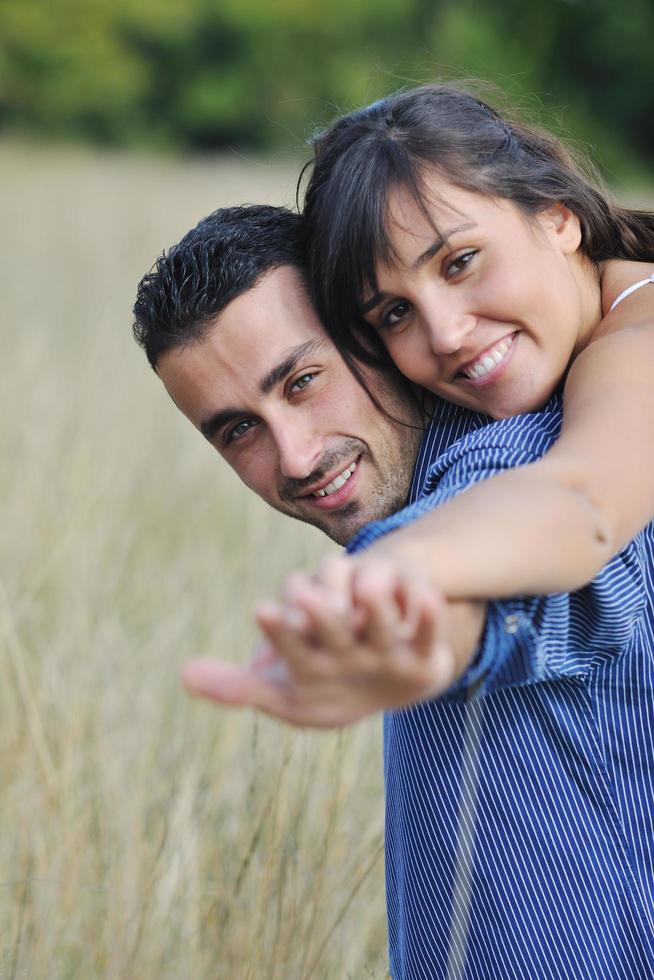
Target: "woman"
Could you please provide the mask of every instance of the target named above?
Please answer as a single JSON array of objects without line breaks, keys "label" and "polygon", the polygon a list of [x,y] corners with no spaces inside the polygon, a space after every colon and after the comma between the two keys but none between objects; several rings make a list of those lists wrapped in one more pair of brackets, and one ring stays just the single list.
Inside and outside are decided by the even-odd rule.
[{"label": "woman", "polygon": [[[406,375],[442,397],[499,419],[535,409],[556,421],[563,391],[563,426],[559,438],[542,459],[478,483],[363,551],[291,582],[283,602],[260,612],[271,663],[302,663],[302,681],[348,675],[370,701],[370,709],[397,707],[396,691],[415,688],[403,704],[440,694],[439,698],[386,717],[387,879],[393,977],[648,977],[654,970],[654,834],[651,766],[654,690],[653,576],[654,444],[653,216],[614,207],[552,137],[505,119],[476,98],[448,87],[430,86],[384,100],[339,121],[319,140],[306,199],[313,290],[319,313],[346,356],[383,364],[387,350]],[[429,621],[439,617],[414,569],[449,598],[568,592],[596,579],[588,591],[519,604],[520,614],[488,621],[484,648],[503,655],[471,664],[447,664],[448,650],[429,650]],[[593,641],[590,618],[636,597],[643,593],[628,634]],[[567,638],[562,651],[539,645],[539,618],[552,607]],[[609,591],[602,569],[617,552],[624,567],[625,594]],[[580,607],[594,595],[594,613],[580,616]],[[438,402],[434,422],[454,408]],[[509,421],[495,423],[500,442]],[[488,635],[506,633],[493,648]],[[365,683],[371,671],[385,682]],[[474,415],[474,427],[490,422]]]}]

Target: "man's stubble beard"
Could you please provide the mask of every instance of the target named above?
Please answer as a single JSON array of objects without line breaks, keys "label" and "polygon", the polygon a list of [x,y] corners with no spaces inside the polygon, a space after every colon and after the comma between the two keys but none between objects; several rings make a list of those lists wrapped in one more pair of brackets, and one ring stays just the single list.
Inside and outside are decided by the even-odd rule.
[{"label": "man's stubble beard", "polygon": [[366,501],[353,500],[334,513],[333,521],[317,512],[305,515],[273,505],[282,512],[315,527],[339,545],[346,546],[361,528],[369,523],[389,517],[406,505],[422,438],[427,427],[430,413],[419,405],[418,398],[407,388],[400,387],[384,373],[371,369],[368,377],[355,377],[377,409],[386,417],[391,427],[388,438],[379,440],[385,451],[380,449],[373,455],[366,443],[358,439],[346,440],[338,452],[325,454],[319,468],[304,481],[290,481],[280,489],[280,497],[291,505],[302,483],[307,486],[319,479],[322,472],[329,472],[341,459],[345,462],[354,455],[373,461],[379,482],[370,489],[370,499]]},{"label": "man's stubble beard", "polygon": [[[332,520],[318,513],[313,517],[296,514],[291,515],[317,528],[339,545],[346,546],[361,528],[368,524],[391,516],[406,505],[418,452],[424,429],[417,425],[406,425],[406,439],[397,438],[395,459],[387,458],[375,463],[379,478],[377,483],[370,488],[370,497],[368,501],[353,500],[334,513]],[[366,452],[362,457],[370,459],[370,455]]]}]

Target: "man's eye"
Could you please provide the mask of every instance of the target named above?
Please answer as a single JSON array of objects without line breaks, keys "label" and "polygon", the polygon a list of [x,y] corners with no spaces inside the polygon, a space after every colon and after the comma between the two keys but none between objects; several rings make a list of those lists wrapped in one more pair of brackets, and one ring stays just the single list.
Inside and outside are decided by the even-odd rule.
[{"label": "man's eye", "polygon": [[410,303],[407,301],[399,301],[387,310],[382,317],[380,325],[383,327],[391,327],[396,325],[404,319],[410,310]]},{"label": "man's eye", "polygon": [[225,444],[229,444],[243,437],[256,423],[254,419],[247,419],[241,421],[229,430],[228,431],[225,438]]},{"label": "man's eye", "polygon": [[455,275],[461,272],[470,265],[471,262],[477,254],[477,250],[473,249],[463,253],[454,259],[447,267],[446,276]]},{"label": "man's eye", "polygon": [[292,386],[292,390],[303,390],[310,385],[315,376],[315,373],[309,372],[300,376],[294,380]]}]

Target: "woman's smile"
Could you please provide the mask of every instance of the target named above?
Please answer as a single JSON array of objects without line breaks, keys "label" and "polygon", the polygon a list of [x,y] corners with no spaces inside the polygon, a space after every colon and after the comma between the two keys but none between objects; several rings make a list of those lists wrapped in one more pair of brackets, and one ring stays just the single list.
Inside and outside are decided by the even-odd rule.
[{"label": "woman's smile", "polygon": [[412,380],[447,399],[497,418],[536,409],[546,402],[560,382],[573,355],[597,323],[596,282],[579,249],[580,229],[577,217],[561,205],[528,219],[512,202],[467,191],[434,176],[426,181],[430,196],[425,210],[405,188],[397,188],[389,195],[388,232],[396,262],[378,264],[376,296],[364,302],[365,319],[374,326],[400,371]]},{"label": "woman's smile", "polygon": [[494,382],[501,376],[508,365],[513,355],[518,335],[517,331],[510,334],[488,348],[458,372],[457,377],[467,379],[475,388],[484,387]]}]

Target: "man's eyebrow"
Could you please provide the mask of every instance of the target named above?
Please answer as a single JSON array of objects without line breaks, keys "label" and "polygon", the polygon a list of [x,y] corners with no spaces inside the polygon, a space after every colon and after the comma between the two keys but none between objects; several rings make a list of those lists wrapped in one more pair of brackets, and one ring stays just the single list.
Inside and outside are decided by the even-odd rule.
[{"label": "man's eyebrow", "polygon": [[[415,261],[410,267],[411,271],[416,271],[423,265],[437,254],[449,241],[452,236],[475,227],[475,222],[469,221],[450,229],[441,236],[438,236],[432,243]],[[359,307],[359,312],[364,315],[372,310],[386,298],[387,294],[381,292],[377,292],[367,301]]]},{"label": "man's eyebrow", "polygon": [[321,340],[312,340],[300,345],[292,350],[285,359],[271,369],[259,382],[259,390],[262,395],[268,395],[273,388],[287,377],[293,370],[299,361],[310,354],[325,346],[325,341]]},{"label": "man's eyebrow", "polygon": [[243,418],[247,413],[243,409],[229,407],[217,411],[200,423],[199,429],[202,434],[207,440],[212,441],[214,436],[222,427],[238,418]]},{"label": "man's eyebrow", "polygon": [[[291,350],[289,354],[262,377],[258,385],[259,390],[262,395],[267,395],[279,382],[284,380],[293,370],[300,360],[325,346],[325,340],[312,340],[302,344]],[[213,413],[201,422],[199,426],[200,432],[210,441],[221,428],[237,419],[247,417],[251,412],[244,408],[232,407],[226,407]]]}]

